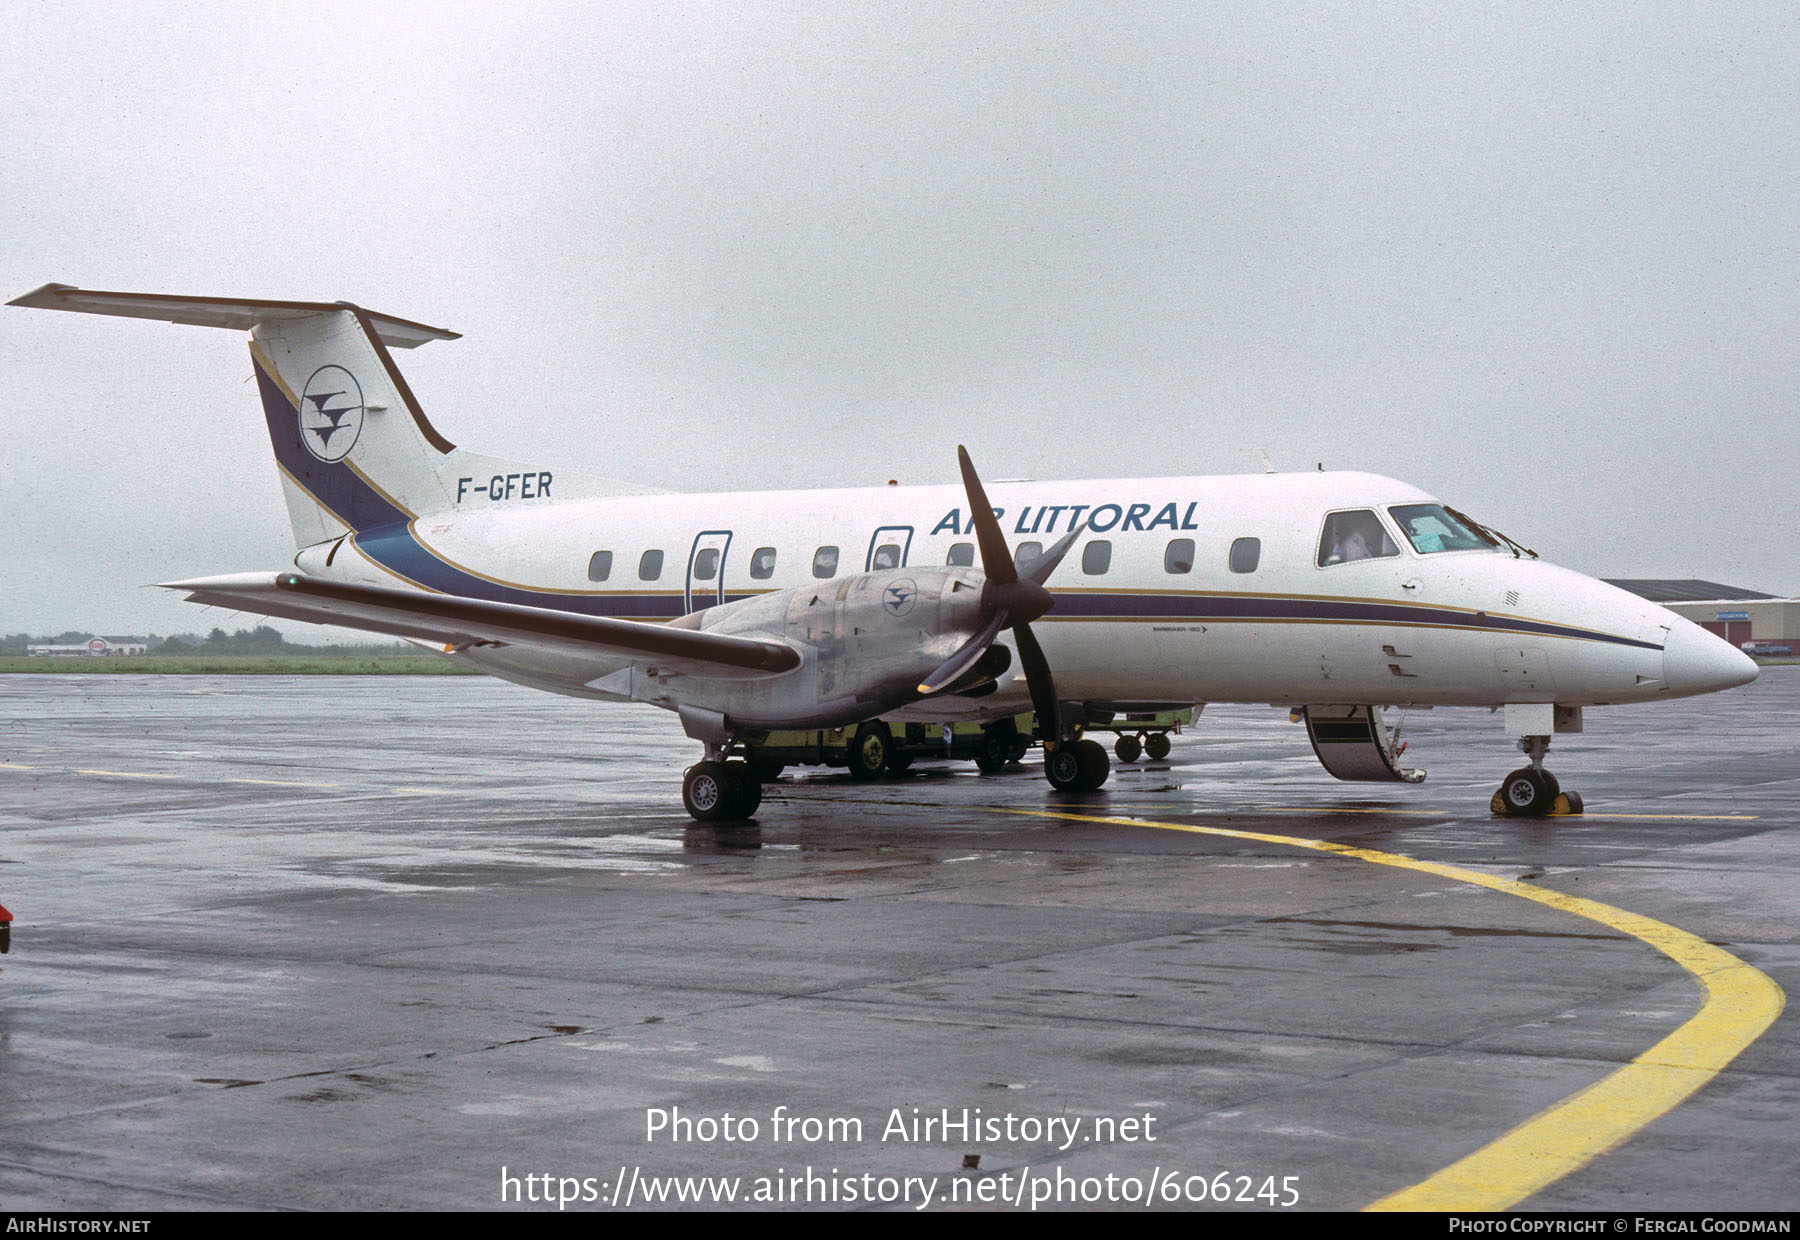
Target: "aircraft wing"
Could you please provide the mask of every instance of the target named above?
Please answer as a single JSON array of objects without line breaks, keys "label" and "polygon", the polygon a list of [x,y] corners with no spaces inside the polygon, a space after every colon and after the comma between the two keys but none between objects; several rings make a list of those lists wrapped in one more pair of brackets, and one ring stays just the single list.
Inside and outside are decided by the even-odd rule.
[{"label": "aircraft wing", "polygon": [[343,626],[456,647],[474,645],[514,645],[578,655],[603,655],[655,663],[660,669],[702,676],[737,677],[773,674],[792,670],[802,662],[799,651],[783,643],[644,622],[587,616],[559,611],[392,588],[331,581],[290,572],[228,575],[161,584],[165,588],[188,591],[189,601],[288,619]]}]

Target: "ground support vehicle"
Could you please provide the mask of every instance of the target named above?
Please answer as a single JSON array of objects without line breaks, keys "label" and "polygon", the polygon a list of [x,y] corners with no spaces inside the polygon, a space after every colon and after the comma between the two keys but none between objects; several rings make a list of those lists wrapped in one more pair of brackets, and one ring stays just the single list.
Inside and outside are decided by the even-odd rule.
[{"label": "ground support vehicle", "polygon": [[1203,706],[1150,712],[1117,712],[1098,717],[1091,714],[1084,730],[1088,733],[1111,732],[1116,734],[1114,751],[1121,763],[1133,763],[1143,756],[1154,762],[1166,758],[1170,750],[1170,734],[1179,734],[1184,725],[1191,725],[1198,714]]},{"label": "ground support vehicle", "polygon": [[772,779],[788,765],[818,765],[846,768],[859,780],[903,773],[916,760],[946,759],[974,760],[984,773],[994,773],[1024,756],[1032,742],[1032,715],[1027,712],[985,724],[969,722],[943,723],[872,720],[842,728],[770,733],[763,741],[745,746],[747,759],[765,780]]}]

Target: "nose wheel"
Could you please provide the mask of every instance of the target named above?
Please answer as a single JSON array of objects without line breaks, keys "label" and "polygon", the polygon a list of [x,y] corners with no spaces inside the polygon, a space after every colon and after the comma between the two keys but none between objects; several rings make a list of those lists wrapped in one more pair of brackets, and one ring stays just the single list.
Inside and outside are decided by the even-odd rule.
[{"label": "nose wheel", "polygon": [[1556,777],[1542,766],[1551,739],[1547,736],[1528,736],[1520,740],[1520,749],[1531,759],[1531,765],[1516,770],[1507,775],[1491,801],[1491,812],[1518,817],[1538,817],[1579,815],[1584,811],[1580,795],[1574,792],[1563,792]]}]

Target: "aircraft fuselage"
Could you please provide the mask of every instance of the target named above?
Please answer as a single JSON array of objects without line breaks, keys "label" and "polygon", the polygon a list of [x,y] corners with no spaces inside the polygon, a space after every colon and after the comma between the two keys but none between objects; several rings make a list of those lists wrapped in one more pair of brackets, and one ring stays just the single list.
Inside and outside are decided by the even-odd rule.
[{"label": "aircraft fuselage", "polygon": [[[1420,553],[1390,510],[1437,502],[1406,483],[1358,472],[994,483],[989,495],[1010,543],[1047,543],[1085,522],[1085,533],[1048,582],[1056,607],[1037,623],[1064,696],[1106,702],[1353,702],[1388,705],[1614,704],[1703,692],[1743,680],[1741,653],[1663,608],[1583,574],[1491,547]],[[959,546],[967,564],[972,524],[961,488],[944,486],[493,501],[488,498],[359,532],[341,549],[328,544],[301,551],[295,565],[308,574],[381,584],[404,582],[443,592],[594,615],[666,621],[708,608],[875,570],[943,567]],[[577,696],[617,697],[603,682],[627,663],[611,657],[526,654],[499,648],[459,656],[497,674]],[[1387,554],[1321,565],[1328,519],[1346,513],[1369,513],[1384,526]],[[1025,689],[1016,682],[985,699],[937,699],[913,713],[935,717],[995,716],[1021,709]],[[1254,563],[1240,554],[1234,571],[1233,550],[1254,539]]]}]

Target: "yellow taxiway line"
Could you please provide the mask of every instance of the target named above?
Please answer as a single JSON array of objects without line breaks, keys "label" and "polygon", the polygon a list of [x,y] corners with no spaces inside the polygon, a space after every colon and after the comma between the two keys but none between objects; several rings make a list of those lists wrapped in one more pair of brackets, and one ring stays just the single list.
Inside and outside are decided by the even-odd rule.
[{"label": "yellow taxiway line", "polygon": [[[1455,815],[1442,810],[1391,809],[1383,807],[1333,807],[1329,806],[1297,807],[1283,807],[1269,806],[1256,809],[1257,814],[1300,813],[1325,815],[1348,814],[1448,817]],[[1749,814],[1634,814],[1584,812],[1579,815],[1566,815],[1565,817],[1599,821],[1616,820],[1705,821],[1756,821],[1759,815]]]},{"label": "yellow taxiway line", "polygon": [[1227,837],[1305,849],[1430,874],[1532,901],[1586,919],[1640,940],[1670,958],[1699,981],[1704,1001],[1694,1016],[1628,1063],[1417,1184],[1384,1197],[1364,1208],[1371,1211],[1495,1211],[1509,1208],[1605,1153],[1690,1097],[1768,1029],[1784,1008],[1785,994],[1773,980],[1740,959],[1686,931],[1624,909],[1478,871],[1335,842],[1241,830],[1049,810],[988,807],[1003,813]]}]

